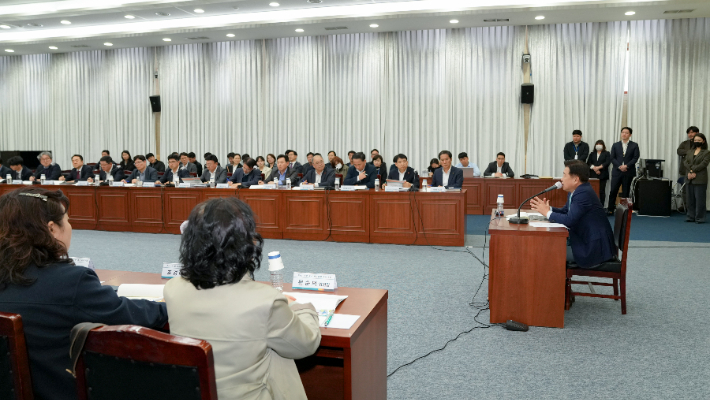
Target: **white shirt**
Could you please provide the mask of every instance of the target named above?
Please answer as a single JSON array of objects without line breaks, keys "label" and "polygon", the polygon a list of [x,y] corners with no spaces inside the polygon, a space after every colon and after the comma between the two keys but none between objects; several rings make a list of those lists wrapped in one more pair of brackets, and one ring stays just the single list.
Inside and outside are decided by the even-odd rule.
[{"label": "white shirt", "polygon": [[444,171],[442,166],[442,186],[446,187],[447,186],[448,186],[450,171],[451,173],[451,169],[450,167],[448,171]]},{"label": "white shirt", "polygon": [[503,167],[499,166],[497,168],[497,173],[502,173],[502,168]]},{"label": "white shirt", "polygon": [[322,172],[320,173],[319,174],[316,170],[315,177],[315,186],[318,187],[321,180]]},{"label": "white shirt", "polygon": [[180,169],[179,167],[178,170],[173,171],[171,170],[173,174],[173,182],[179,183],[179,179],[178,172]]},{"label": "white shirt", "polygon": [[406,172],[406,169],[405,172],[400,172],[398,169],[399,175],[399,179],[397,180],[402,181],[404,181],[404,177]]},{"label": "white shirt", "polygon": [[[625,156],[625,154],[627,150],[628,145],[628,141],[624,142],[623,140],[622,143],[622,156]],[[622,165],[625,165],[625,163],[622,159]]]}]

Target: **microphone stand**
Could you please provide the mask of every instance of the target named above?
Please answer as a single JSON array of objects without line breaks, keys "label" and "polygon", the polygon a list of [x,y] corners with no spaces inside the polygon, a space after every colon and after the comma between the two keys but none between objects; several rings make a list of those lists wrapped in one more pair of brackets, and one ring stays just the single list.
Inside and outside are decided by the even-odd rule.
[{"label": "microphone stand", "polygon": [[532,199],[540,195],[555,189],[560,189],[556,185],[552,187],[547,189],[546,189],[539,193],[532,196],[521,203],[517,211],[517,216],[512,217],[507,221],[511,224],[529,224],[529,218],[520,218],[520,214],[522,206]]}]

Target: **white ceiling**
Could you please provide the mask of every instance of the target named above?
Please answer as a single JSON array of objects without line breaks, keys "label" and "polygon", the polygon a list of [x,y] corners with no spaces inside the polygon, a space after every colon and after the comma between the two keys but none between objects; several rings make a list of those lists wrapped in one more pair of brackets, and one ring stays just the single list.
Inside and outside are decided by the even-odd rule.
[{"label": "white ceiling", "polygon": [[[619,20],[710,17],[710,0],[639,1],[629,0],[568,0],[564,1],[528,0],[323,0],[319,5],[303,0],[202,0],[198,1],[144,0],[0,0],[0,25],[9,25],[12,29],[0,29],[0,56],[57,52],[64,52],[109,48],[103,44],[109,42],[116,48],[171,45],[187,43],[367,32],[381,32],[460,27],[615,21]],[[695,10],[689,13],[664,13],[670,10]],[[506,19],[510,21],[485,22],[484,19]],[[278,7],[269,6],[270,1],[281,3]],[[625,16],[626,11],[635,11],[635,16]],[[325,30],[333,27],[348,27],[341,30]],[[70,25],[61,24],[62,19],[71,21]],[[538,15],[546,16],[544,20],[535,20]],[[204,13],[195,13],[196,8],[204,9]],[[458,24],[449,23],[450,19],[458,19]],[[373,23],[379,24],[379,28],[370,28]],[[162,40],[167,37],[173,39],[169,43]],[[195,41],[188,38],[207,37]],[[50,50],[48,46],[56,46],[58,50]],[[131,21],[125,15],[136,16]],[[160,16],[155,13],[164,13],[170,16]]]}]

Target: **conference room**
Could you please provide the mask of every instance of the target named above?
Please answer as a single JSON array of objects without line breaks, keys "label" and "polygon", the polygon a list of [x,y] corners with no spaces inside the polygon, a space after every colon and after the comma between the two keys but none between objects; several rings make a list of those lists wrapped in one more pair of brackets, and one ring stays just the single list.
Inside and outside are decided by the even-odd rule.
[{"label": "conference room", "polygon": [[706,226],[710,67],[710,2],[690,0],[640,2],[601,1],[319,0],[79,1],[19,0],[0,4],[0,345],[3,350],[0,398],[37,399],[387,399],[478,398],[642,398],[708,398],[705,336],[710,232]]}]

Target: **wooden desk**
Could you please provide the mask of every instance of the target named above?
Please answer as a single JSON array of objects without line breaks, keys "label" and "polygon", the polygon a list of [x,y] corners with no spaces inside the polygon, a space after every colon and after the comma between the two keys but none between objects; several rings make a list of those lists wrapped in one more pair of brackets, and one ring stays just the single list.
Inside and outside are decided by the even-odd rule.
[{"label": "wooden desk", "polygon": [[[566,264],[566,242],[568,235],[567,228],[535,228],[525,224],[509,224],[505,218],[492,219],[489,228],[490,236],[489,285],[490,323],[503,323],[510,319],[533,326],[555,327],[564,328],[564,315]],[[505,215],[517,214],[517,209],[505,209]],[[491,218],[496,217],[491,211]]]},{"label": "wooden desk", "polygon": [[[249,204],[256,216],[258,232],[265,238],[279,239],[448,246],[464,246],[466,230],[466,191],[445,193],[389,192],[371,190],[350,192],[342,191],[300,191],[245,189],[106,187],[61,185],[44,187],[51,190],[61,189],[70,200],[69,219],[75,229],[134,232],[179,234],[179,227],[197,204],[209,199],[223,197],[236,197]],[[17,189],[19,185],[0,185],[0,194]]]},{"label": "wooden desk", "polygon": [[[366,400],[387,399],[387,309],[388,291],[379,289],[339,288],[333,293],[349,297],[336,308],[336,313],[360,315],[360,319],[348,330],[320,328],[322,337],[320,347],[314,355],[296,362],[307,396],[311,400],[323,399]],[[124,283],[161,284],[167,283],[168,279],[162,279],[160,274],[104,270],[95,271],[104,284],[117,286]],[[284,284],[285,291],[292,291],[290,284]],[[314,293],[309,291],[298,291],[301,292]]]}]

